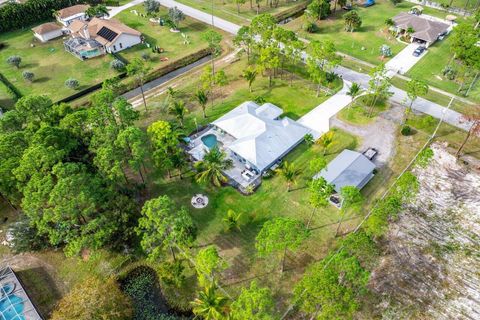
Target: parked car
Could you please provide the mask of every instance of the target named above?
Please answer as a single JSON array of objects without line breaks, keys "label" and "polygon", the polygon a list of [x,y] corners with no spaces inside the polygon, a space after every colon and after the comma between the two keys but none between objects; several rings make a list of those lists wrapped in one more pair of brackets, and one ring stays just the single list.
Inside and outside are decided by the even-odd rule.
[{"label": "parked car", "polygon": [[348,11],[349,11],[353,9],[352,4],[349,3],[342,7],[343,10]]},{"label": "parked car", "polygon": [[438,40],[443,40],[446,36],[448,34],[447,31],[443,31],[445,32],[440,33],[438,37]]},{"label": "parked car", "polygon": [[420,46],[413,52],[413,56],[418,57],[426,50],[426,47],[424,46]]}]

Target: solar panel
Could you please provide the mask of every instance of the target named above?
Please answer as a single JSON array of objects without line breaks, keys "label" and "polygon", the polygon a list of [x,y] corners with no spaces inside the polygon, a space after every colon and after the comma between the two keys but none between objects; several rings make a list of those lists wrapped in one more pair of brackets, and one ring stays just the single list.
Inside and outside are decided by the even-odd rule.
[{"label": "solar panel", "polygon": [[97,34],[108,41],[111,41],[116,38],[118,34],[115,32],[106,27],[102,27]]}]

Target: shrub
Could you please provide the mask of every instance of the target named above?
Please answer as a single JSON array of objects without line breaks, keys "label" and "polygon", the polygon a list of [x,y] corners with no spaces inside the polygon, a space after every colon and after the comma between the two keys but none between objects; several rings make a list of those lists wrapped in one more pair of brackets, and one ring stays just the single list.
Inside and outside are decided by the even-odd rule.
[{"label": "shrub", "polygon": [[110,67],[115,70],[119,72],[121,72],[125,70],[125,63],[118,59],[114,59],[110,64]]},{"label": "shrub", "polygon": [[79,85],[79,81],[73,78],[70,78],[65,81],[65,86],[69,88],[74,90],[78,89]]},{"label": "shrub", "polygon": [[23,78],[28,81],[31,82],[33,81],[34,77],[34,73],[30,71],[24,71],[22,74]]},{"label": "shrub", "polygon": [[150,55],[146,52],[142,52],[141,57],[144,61],[146,61],[150,59]]},{"label": "shrub", "polygon": [[449,80],[454,80],[456,78],[457,74],[457,72],[454,68],[450,66],[446,66],[442,71],[442,74]]},{"label": "shrub", "polygon": [[27,217],[22,215],[19,221],[13,224],[11,228],[6,233],[11,235],[12,239],[10,242],[11,247],[14,253],[19,253],[24,252],[35,251],[47,248],[48,239],[43,236],[41,236],[37,229],[31,226],[29,219]]},{"label": "shrub", "polygon": [[401,130],[401,134],[404,136],[407,136],[411,134],[412,132],[412,130],[410,126],[406,125],[404,126],[403,126]]},{"label": "shrub", "polygon": [[146,0],[144,3],[145,10],[149,15],[159,12],[160,6],[160,2],[155,0]]},{"label": "shrub", "polygon": [[121,287],[125,294],[131,298],[133,304],[134,314],[133,320],[139,320],[162,319],[160,315],[165,314],[166,304],[162,297],[156,272],[152,268],[145,266],[140,266],[130,271],[121,281]]},{"label": "shrub", "polygon": [[303,29],[309,33],[315,33],[318,29],[317,25],[315,23],[311,21],[304,22]]},{"label": "shrub", "polygon": [[19,56],[15,55],[7,58],[7,62],[8,64],[16,67],[17,68],[19,68],[20,64],[22,60],[23,59]]},{"label": "shrub", "polygon": [[0,43],[0,50],[4,49],[6,46],[6,44],[4,43]]},{"label": "shrub", "polygon": [[266,102],[266,100],[264,96],[258,96],[254,98],[254,102],[258,104],[262,104]]}]

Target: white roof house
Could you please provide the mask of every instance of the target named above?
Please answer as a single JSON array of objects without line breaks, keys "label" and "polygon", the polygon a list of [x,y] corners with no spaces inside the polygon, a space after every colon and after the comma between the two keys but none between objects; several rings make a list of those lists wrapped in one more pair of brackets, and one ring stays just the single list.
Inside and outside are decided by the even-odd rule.
[{"label": "white roof house", "polygon": [[236,139],[233,142],[224,146],[228,149],[236,156],[243,158],[250,165],[262,172],[269,168],[301,142],[310,131],[309,129],[288,118],[278,119],[283,112],[281,108],[269,103],[264,104],[260,106],[253,102],[249,101],[243,103],[212,123],[216,127],[227,133]]},{"label": "white roof house", "polygon": [[87,16],[85,13],[90,6],[82,4],[72,6],[68,7],[58,10],[57,15],[56,17],[59,22],[65,26],[69,26],[73,21],[79,20],[83,21],[87,20]]},{"label": "white roof house", "polygon": [[40,25],[30,30],[34,31],[33,32],[35,37],[37,38],[42,42],[46,42],[53,39],[60,37],[63,35],[62,27],[59,25],[53,22],[49,22]]},{"label": "white roof house", "polygon": [[371,161],[362,154],[358,152],[346,149],[345,149],[321,171],[314,176],[314,180],[322,176],[327,182],[334,185],[335,191],[340,192],[341,189],[346,186],[354,186],[361,190],[374,176],[373,172],[376,167]]}]

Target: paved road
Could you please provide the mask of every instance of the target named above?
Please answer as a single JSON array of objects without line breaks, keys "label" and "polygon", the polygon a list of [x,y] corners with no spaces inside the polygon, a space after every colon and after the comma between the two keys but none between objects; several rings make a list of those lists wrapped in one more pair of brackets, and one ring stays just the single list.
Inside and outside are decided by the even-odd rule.
[{"label": "paved road", "polygon": [[[442,106],[422,98],[418,98],[411,107],[415,110],[427,114],[440,119],[445,112],[444,121],[454,126],[464,130],[468,130],[471,124],[466,122],[462,121],[462,115],[456,111],[448,110]],[[186,14],[186,15],[208,24],[212,24],[212,16],[209,14],[182,4],[172,0],[162,0],[161,5],[168,7],[172,7],[176,6]],[[335,72],[345,80],[359,83],[362,87],[367,88],[370,76],[340,66],[335,68]],[[214,16],[214,26],[231,34],[236,34],[240,26],[220,18]],[[394,102],[402,104],[408,99],[406,92],[397,88],[392,86],[391,89],[393,95],[390,99]],[[132,6],[143,2],[145,0],[135,0],[123,6],[111,11],[113,15]],[[304,51],[303,56],[305,60],[307,55]]]}]

